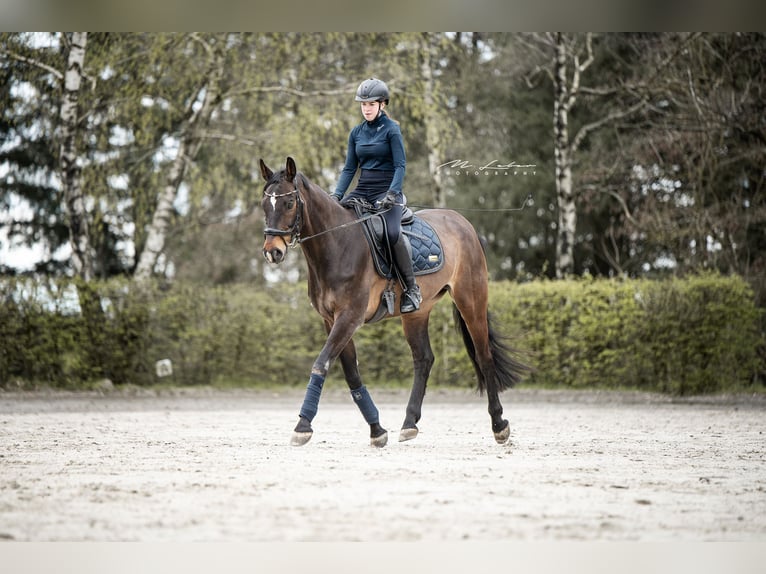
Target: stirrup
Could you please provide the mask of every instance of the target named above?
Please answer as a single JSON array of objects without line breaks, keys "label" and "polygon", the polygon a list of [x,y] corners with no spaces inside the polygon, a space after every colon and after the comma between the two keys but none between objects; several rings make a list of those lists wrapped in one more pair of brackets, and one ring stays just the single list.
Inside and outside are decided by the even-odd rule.
[{"label": "stirrup", "polygon": [[400,309],[401,313],[409,313],[418,310],[422,301],[422,298],[419,287],[416,285],[403,293]]}]

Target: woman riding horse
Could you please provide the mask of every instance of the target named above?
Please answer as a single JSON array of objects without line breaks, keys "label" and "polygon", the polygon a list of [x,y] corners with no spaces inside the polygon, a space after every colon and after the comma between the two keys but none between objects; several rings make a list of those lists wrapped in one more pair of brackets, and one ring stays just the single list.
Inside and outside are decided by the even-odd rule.
[{"label": "woman riding horse", "polygon": [[[293,157],[288,157],[284,169],[274,172],[261,159],[259,168],[265,182],[261,204],[265,222],[263,254],[271,264],[284,262],[289,247],[300,245],[307,265],[307,288],[312,306],[324,321],[327,338],[313,365],[291,444],[298,446],[306,444],[313,434],[312,421],[317,412],[324,381],[334,361],[339,359],[352,397],[370,428],[370,444],[379,448],[387,443],[387,432],[380,422],[379,413],[362,379],[353,338],[358,329],[377,318],[382,299],[391,281],[377,272],[359,220],[353,211],[342,207],[326,192],[298,170]],[[423,297],[418,311],[400,315],[403,331],[413,357],[413,383],[399,439],[405,441],[416,437],[428,379],[435,359],[430,343],[428,328],[430,313],[441,298],[449,293],[453,301],[454,317],[476,372],[478,389],[487,395],[489,413],[495,440],[503,445],[510,436],[509,422],[504,418],[499,393],[515,384],[528,369],[513,357],[514,352],[495,329],[488,310],[488,271],[481,241],[472,224],[457,212],[445,209],[418,210],[417,216],[433,228],[444,247],[444,263],[436,271],[418,276]]]},{"label": "woman riding horse", "polygon": [[384,82],[374,77],[362,82],[357,89],[355,100],[361,103],[361,111],[365,121],[354,127],[349,134],[346,160],[333,196],[341,202],[358,168],[361,172],[356,188],[346,197],[361,199],[372,205],[377,205],[386,210],[383,214],[388,239],[395,265],[399,271],[405,286],[400,307],[400,313],[408,313],[418,310],[422,297],[414,276],[408,239],[401,232],[401,221],[405,208],[405,199],[402,189],[406,166],[406,156],[401,132],[398,123],[391,119],[384,110],[389,101],[389,90]]}]

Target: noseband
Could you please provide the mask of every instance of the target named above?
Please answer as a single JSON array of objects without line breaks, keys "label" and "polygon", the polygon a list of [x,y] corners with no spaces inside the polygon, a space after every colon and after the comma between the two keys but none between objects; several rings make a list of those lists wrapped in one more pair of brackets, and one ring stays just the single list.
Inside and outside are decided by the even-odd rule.
[{"label": "noseband", "polygon": [[295,219],[288,229],[284,230],[268,227],[264,229],[264,236],[276,236],[280,237],[291,236],[291,240],[287,247],[292,248],[301,241],[300,236],[303,220],[303,211],[304,203],[296,186],[292,191],[278,194],[274,193],[264,192],[264,195],[274,200],[277,198],[295,194],[297,206]]}]

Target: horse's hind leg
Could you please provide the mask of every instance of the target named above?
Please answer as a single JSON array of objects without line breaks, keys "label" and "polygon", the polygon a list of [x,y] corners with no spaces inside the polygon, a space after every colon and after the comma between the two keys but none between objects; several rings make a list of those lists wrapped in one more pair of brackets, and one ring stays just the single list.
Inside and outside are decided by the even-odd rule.
[{"label": "horse's hind leg", "polygon": [[399,442],[410,440],[416,437],[418,433],[417,423],[421,417],[421,410],[428,380],[434,361],[434,356],[430,344],[428,329],[429,315],[408,315],[402,317],[402,323],[405,336],[412,352],[414,368],[414,377],[412,389],[406,410],[406,414],[400,434]]},{"label": "horse's hind leg", "polygon": [[366,387],[362,382],[358,368],[357,355],[352,339],[342,351],[339,357],[346,381],[348,385],[353,399],[366,421],[370,426],[370,445],[381,448],[387,444],[388,436],[387,430],[380,425],[378,411],[373,402]]},{"label": "horse's hind leg", "polygon": [[487,294],[477,290],[472,298],[461,297],[464,293],[457,291],[452,295],[455,303],[455,319],[463,338],[467,350],[476,371],[480,391],[486,391],[488,402],[488,412],[490,416],[494,437],[497,443],[504,444],[510,436],[510,429],[509,422],[503,418],[503,409],[498,393],[502,389],[493,352],[492,335],[487,312]]}]

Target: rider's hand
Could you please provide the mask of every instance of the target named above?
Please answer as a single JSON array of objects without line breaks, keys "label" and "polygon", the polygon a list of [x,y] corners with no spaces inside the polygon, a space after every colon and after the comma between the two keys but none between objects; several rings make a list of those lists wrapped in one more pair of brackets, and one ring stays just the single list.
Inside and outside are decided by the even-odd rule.
[{"label": "rider's hand", "polygon": [[384,199],[380,203],[380,207],[383,209],[389,209],[397,204],[395,192],[388,192]]}]

